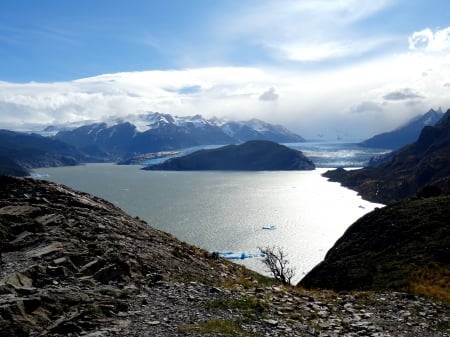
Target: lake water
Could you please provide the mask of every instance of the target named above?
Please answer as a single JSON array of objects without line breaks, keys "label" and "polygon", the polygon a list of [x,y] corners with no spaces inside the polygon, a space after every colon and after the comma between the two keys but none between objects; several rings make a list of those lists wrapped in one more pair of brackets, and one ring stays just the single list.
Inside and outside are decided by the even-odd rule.
[{"label": "lake water", "polygon": [[[296,270],[295,282],[324,258],[327,251],[353,222],[379,205],[362,200],[355,192],[328,181],[320,175],[327,169],[320,168],[313,171],[275,172],[186,172],[142,171],[140,166],[120,166],[112,164],[90,164],[72,167],[50,168],[35,170],[36,174],[48,174],[48,179],[109,200],[133,216],[138,216],[156,228],[166,231],[187,242],[211,251],[224,251],[258,253],[258,247],[279,246],[287,253],[290,263]],[[259,272],[268,274],[260,258],[251,258],[235,261]],[[271,225],[276,227],[272,230],[262,229]],[[328,158],[328,154],[324,152],[323,156]]]}]

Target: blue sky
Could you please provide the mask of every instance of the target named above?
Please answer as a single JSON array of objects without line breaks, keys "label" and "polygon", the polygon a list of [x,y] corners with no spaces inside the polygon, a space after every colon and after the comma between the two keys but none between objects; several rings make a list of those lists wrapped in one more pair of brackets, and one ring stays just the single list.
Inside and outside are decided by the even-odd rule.
[{"label": "blue sky", "polygon": [[415,115],[437,107],[450,108],[450,2],[446,0],[276,0],[189,0],[126,0],[83,0],[71,1],[49,0],[5,0],[0,3],[0,127],[18,128],[24,124],[47,124],[99,119],[112,115],[122,116],[154,111],[183,115],[199,113],[207,117],[217,116],[241,119],[258,118],[285,125],[304,136],[312,138],[319,133],[332,137],[360,138],[395,127]]}]

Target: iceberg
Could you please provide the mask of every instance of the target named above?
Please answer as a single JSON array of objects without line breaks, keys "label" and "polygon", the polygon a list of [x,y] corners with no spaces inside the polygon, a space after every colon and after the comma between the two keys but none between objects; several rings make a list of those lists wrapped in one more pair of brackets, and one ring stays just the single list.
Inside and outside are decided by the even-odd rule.
[{"label": "iceberg", "polygon": [[219,251],[214,251],[213,254],[217,254],[220,257],[227,259],[234,260],[251,258],[258,257],[263,257],[266,256],[262,253],[252,254],[254,253],[241,252],[237,252],[227,251],[223,252]]},{"label": "iceberg", "polygon": [[262,229],[267,230],[275,230],[276,228],[276,226],[274,225],[271,225],[267,226],[263,226]]},{"label": "iceberg", "polygon": [[45,179],[50,177],[49,174],[42,173],[44,174],[38,173],[31,173],[31,175],[30,176],[35,179]]}]

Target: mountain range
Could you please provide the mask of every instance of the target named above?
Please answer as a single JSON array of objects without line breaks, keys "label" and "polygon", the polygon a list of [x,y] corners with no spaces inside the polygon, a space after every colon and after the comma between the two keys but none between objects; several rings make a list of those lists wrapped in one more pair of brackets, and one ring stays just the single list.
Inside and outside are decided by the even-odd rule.
[{"label": "mountain range", "polygon": [[89,161],[89,157],[79,151],[74,147],[56,139],[41,136],[37,134],[30,134],[5,130],[0,130],[0,174],[19,176],[25,176],[29,175],[29,169],[37,167],[62,166],[76,165],[80,162],[84,162]]},{"label": "mountain range", "polygon": [[175,150],[202,145],[223,145],[240,143],[250,140],[267,140],[279,142],[301,142],[305,141],[302,137],[279,125],[274,125],[255,119],[241,122],[237,121],[227,121],[214,118],[210,120],[205,119],[199,115],[187,117],[180,117],[158,113],[149,113],[120,119],[112,118],[104,122],[95,122],[89,121],[86,125],[74,124],[54,125],[48,126],[38,133],[29,133],[6,130],[0,130],[0,174],[23,176],[29,175],[29,169],[40,167],[74,165],[84,162],[122,161],[134,157],[151,153]]},{"label": "mountain range", "polygon": [[432,109],[423,115],[417,116],[401,126],[391,131],[382,133],[374,136],[358,144],[364,147],[390,149],[397,149],[413,142],[418,138],[423,127],[428,126],[433,126],[443,117],[443,113],[440,107],[437,111]]},{"label": "mountain range", "polygon": [[341,168],[333,171],[328,171],[324,175],[334,181],[340,182],[345,186],[358,191],[363,197],[374,202],[389,203],[413,197],[416,193],[433,194],[446,193],[450,192],[450,111],[449,109],[435,126],[425,126],[416,141],[393,152],[390,156],[389,160],[379,166],[347,171]]},{"label": "mountain range", "polygon": [[203,145],[220,145],[240,143],[250,140],[266,140],[285,143],[290,142],[304,142],[304,138],[279,125],[270,124],[257,119],[246,121],[227,121],[216,118],[206,119],[199,115],[184,117],[173,116],[169,114],[155,112],[131,117],[127,119],[117,119],[106,122],[84,125],[71,130],[62,130],[56,134],[55,138],[73,146],[90,155],[95,156],[101,155],[111,160],[117,160],[146,153],[179,149]]}]

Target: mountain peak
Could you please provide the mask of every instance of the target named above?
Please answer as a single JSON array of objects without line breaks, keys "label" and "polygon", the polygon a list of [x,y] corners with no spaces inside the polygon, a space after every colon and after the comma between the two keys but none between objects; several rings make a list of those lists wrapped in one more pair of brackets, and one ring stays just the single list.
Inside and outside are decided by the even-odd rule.
[{"label": "mountain peak", "polygon": [[100,123],[83,126],[69,131],[59,132],[55,137],[77,147],[87,147],[96,148],[111,155],[114,160],[123,160],[130,156],[140,155],[153,152],[179,149],[202,145],[221,145],[239,143],[251,140],[267,140],[282,143],[304,142],[303,138],[281,126],[268,123],[255,119],[248,121],[226,121],[215,118],[209,120],[198,114],[191,116],[179,116],[157,112],[148,112],[137,115],[130,115],[120,118],[109,118],[107,123]]},{"label": "mountain peak", "polygon": [[407,144],[409,144],[417,140],[423,127],[436,125],[443,115],[441,109],[436,110],[431,109],[424,114],[415,117],[405,124],[391,131],[376,135],[360,143],[360,146],[389,149],[397,149]]}]

